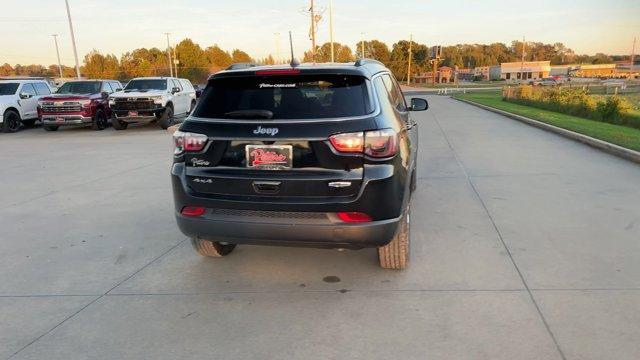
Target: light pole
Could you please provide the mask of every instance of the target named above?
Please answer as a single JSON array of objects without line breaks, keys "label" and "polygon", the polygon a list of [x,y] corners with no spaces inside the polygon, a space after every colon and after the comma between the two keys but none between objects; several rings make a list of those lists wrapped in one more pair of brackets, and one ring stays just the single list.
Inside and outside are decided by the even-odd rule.
[{"label": "light pole", "polygon": [[68,0],[65,0],[66,8],[70,30],[73,49],[75,61],[76,75],[79,80],[81,76],[79,64],[77,51],[74,32],[71,16],[69,4]]},{"label": "light pole", "polygon": [[365,33],[363,32],[361,32],[361,58],[365,58],[365,52],[364,41],[364,37]]},{"label": "light pole", "polygon": [[167,43],[167,53],[169,65],[170,72],[170,76],[173,77],[173,67],[172,63],[173,63],[172,59],[170,43],[169,38],[170,33],[166,32],[168,33],[163,33],[166,35]]},{"label": "light pole", "polygon": [[275,56],[274,61],[276,64],[280,64],[280,32],[274,32],[275,40],[275,50],[276,52]]},{"label": "light pole", "polygon": [[54,39],[55,45],[58,63],[58,66],[60,78],[64,77],[63,76],[63,73],[61,64],[59,50],[57,38],[58,34],[53,34],[51,35]]},{"label": "light pole", "polygon": [[408,60],[407,79],[407,86],[411,85],[410,84],[411,77],[411,71],[412,51],[412,34],[410,34],[409,47],[408,51],[409,53]]},{"label": "light pole", "polygon": [[334,50],[333,29],[333,8],[332,3],[333,5],[333,0],[330,0],[329,7],[329,17],[330,37],[331,61],[333,64],[334,60]]},{"label": "light pole", "polygon": [[524,69],[525,51],[525,37],[523,37],[522,48],[521,68],[521,76],[520,80],[523,81],[524,79]]}]

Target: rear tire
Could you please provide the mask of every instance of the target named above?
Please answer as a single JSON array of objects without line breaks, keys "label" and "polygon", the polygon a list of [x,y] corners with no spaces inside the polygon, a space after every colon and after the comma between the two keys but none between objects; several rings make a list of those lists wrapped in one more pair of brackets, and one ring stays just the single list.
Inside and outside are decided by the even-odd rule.
[{"label": "rear tire", "polygon": [[223,257],[229,254],[236,246],[236,244],[222,244],[219,242],[196,238],[192,236],[191,243],[194,248],[198,254],[208,257]]},{"label": "rear tire", "polygon": [[112,125],[115,130],[123,130],[127,129],[129,123],[118,120],[115,116],[113,116],[112,121]]},{"label": "rear tire", "polygon": [[166,130],[167,129],[172,125],[173,119],[173,107],[170,105],[168,105],[162,115],[162,116],[159,121],[159,124],[161,128]]},{"label": "rear tire", "polygon": [[408,264],[409,258],[410,232],[410,207],[408,206],[403,216],[397,233],[389,244],[378,248],[379,261],[381,268],[398,270],[405,269]]},{"label": "rear tire", "polygon": [[92,120],[92,123],[91,128],[94,130],[103,130],[107,127],[108,123],[108,121],[105,113],[102,109],[98,109]]},{"label": "rear tire", "polygon": [[12,133],[18,131],[20,127],[21,121],[20,116],[18,112],[14,110],[7,110],[3,116],[2,131],[6,133]]},{"label": "rear tire", "polygon": [[43,128],[47,131],[56,131],[60,128],[57,126],[44,125]]}]

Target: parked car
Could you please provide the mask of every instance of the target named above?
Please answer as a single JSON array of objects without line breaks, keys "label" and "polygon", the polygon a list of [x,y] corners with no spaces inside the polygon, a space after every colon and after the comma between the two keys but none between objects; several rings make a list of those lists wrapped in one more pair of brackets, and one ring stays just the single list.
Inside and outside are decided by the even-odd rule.
[{"label": "parked car", "polygon": [[28,126],[33,126],[38,118],[37,107],[38,100],[42,97],[52,94],[49,84],[45,80],[17,79],[0,80],[0,126],[4,132],[13,132],[18,131],[21,125]]},{"label": "parked car", "polygon": [[102,130],[106,128],[111,117],[111,112],[108,99],[110,94],[122,90],[121,82],[114,80],[79,80],[64,83],[55,94],[41,98],[38,104],[38,115],[42,122],[45,130],[56,131],[60,126],[77,125],[90,125],[95,130]]},{"label": "parked car", "polygon": [[196,95],[195,90],[189,80],[167,77],[133,78],[125,87],[123,91],[114,94],[108,99],[113,112],[112,124],[115,130],[125,130],[130,123],[158,121],[161,128],[166,129],[173,124],[176,119],[187,116],[196,105]]},{"label": "parked car", "polygon": [[177,222],[182,232],[190,237],[195,250],[202,255],[216,257],[227,255],[238,244],[289,245],[328,248],[378,248],[380,265],[385,268],[402,269],[408,262],[410,207],[411,192],[416,188],[418,127],[409,113],[429,108],[426,99],[414,98],[407,106],[399,85],[389,70],[375,60],[362,59],[350,64],[306,64],[294,67],[280,65],[243,68],[218,72],[211,76],[197,107],[174,134],[175,146],[174,164],[171,170]]},{"label": "parked car", "polygon": [[537,86],[554,86],[558,85],[558,83],[555,79],[551,78],[543,78],[541,79],[537,79],[533,81],[532,80],[532,85]]},{"label": "parked car", "polygon": [[566,75],[555,75],[551,77],[557,84],[562,84],[571,81],[571,79]]},{"label": "parked car", "polygon": [[199,99],[202,94],[203,88],[203,87],[197,84],[193,84],[194,89],[196,94],[196,99]]}]

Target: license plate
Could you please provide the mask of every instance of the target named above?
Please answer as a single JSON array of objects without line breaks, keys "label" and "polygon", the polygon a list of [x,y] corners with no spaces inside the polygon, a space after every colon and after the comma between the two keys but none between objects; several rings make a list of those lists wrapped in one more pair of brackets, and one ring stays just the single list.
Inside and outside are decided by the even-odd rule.
[{"label": "license plate", "polygon": [[136,117],[138,116],[138,112],[136,111],[129,111],[128,114],[129,117]]},{"label": "license plate", "polygon": [[286,170],[292,167],[292,145],[246,145],[246,153],[247,167],[265,170]]},{"label": "license plate", "polygon": [[62,117],[56,117],[55,120],[56,123],[64,123],[65,121],[66,120]]}]

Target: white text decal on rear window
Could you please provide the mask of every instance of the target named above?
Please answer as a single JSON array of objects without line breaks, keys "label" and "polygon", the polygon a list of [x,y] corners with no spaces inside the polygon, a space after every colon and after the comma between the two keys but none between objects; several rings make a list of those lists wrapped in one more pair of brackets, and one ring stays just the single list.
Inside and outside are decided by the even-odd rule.
[{"label": "white text decal on rear window", "polygon": [[285,88],[296,87],[296,84],[294,83],[280,84],[274,84],[260,83],[259,86],[259,88]]}]

